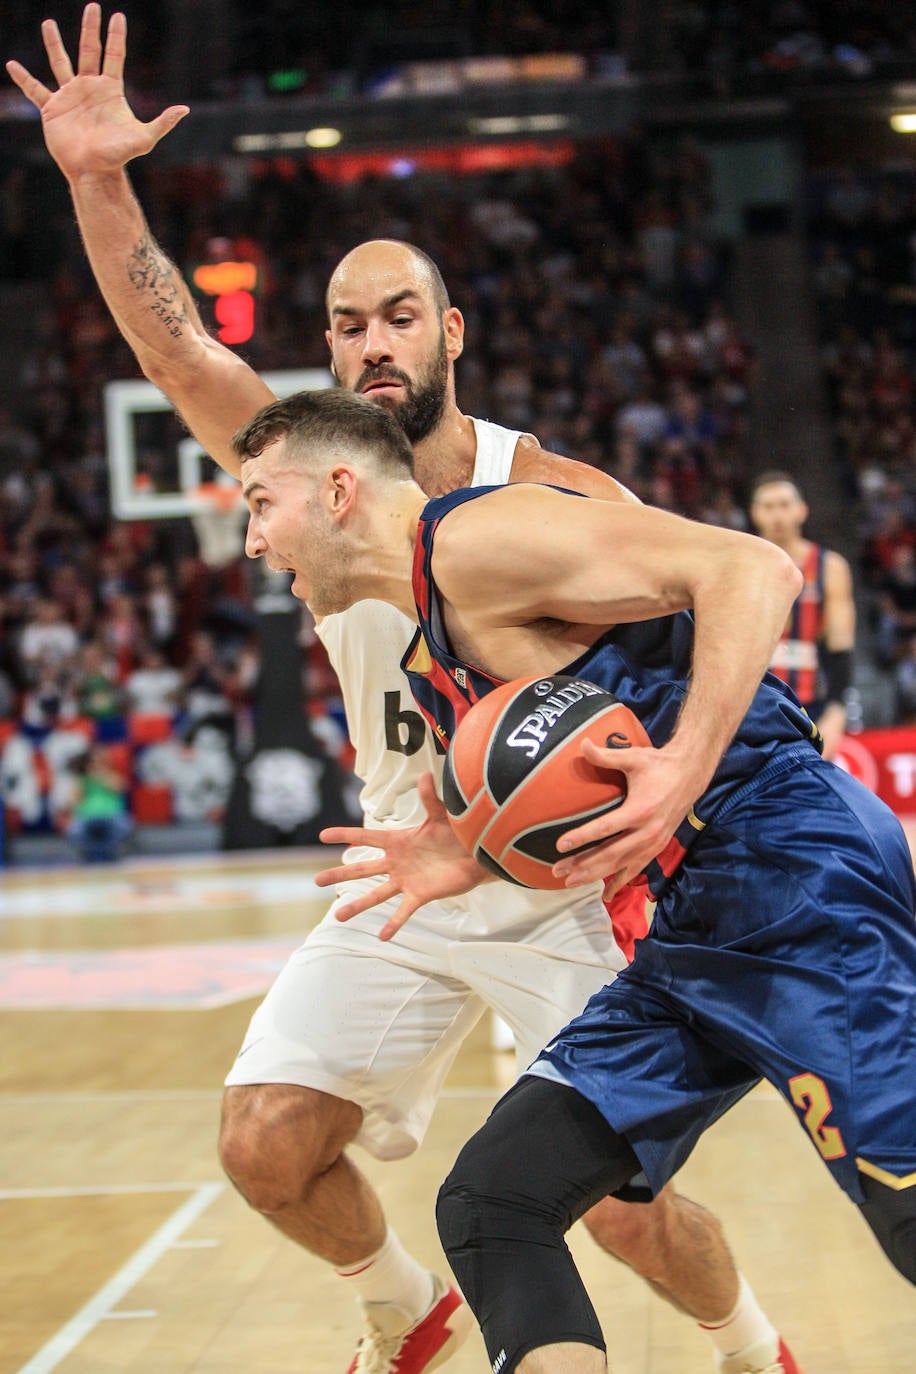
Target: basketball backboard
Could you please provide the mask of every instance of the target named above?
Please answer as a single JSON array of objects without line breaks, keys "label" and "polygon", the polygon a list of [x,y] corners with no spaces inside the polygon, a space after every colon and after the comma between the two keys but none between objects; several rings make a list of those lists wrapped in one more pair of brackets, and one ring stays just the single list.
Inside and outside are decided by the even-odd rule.
[{"label": "basketball backboard", "polygon": [[[168,398],[150,382],[139,380],[109,382],[105,388],[106,437],[112,514],[123,520],[169,519],[195,515],[208,508],[206,499],[196,492],[220,471],[197,442],[186,434]],[[334,385],[330,372],[321,368],[267,372],[261,378],[280,399],[302,390],[318,390]]]}]

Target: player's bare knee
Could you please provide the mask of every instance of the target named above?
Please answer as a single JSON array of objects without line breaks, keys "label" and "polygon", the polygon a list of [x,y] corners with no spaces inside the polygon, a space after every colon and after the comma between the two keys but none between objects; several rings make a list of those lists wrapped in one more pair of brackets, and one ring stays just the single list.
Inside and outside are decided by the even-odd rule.
[{"label": "player's bare knee", "polygon": [[312,1182],[331,1167],[360,1127],[362,1111],[353,1103],[298,1085],[267,1084],[229,1087],[225,1092],[219,1144],[220,1160],[229,1178],[253,1208],[270,1216],[306,1200]]},{"label": "player's bare knee", "polygon": [[711,1213],[677,1194],[670,1187],[665,1189],[650,1203],[624,1203],[612,1197],[603,1199],[582,1218],[593,1239],[606,1251],[625,1263],[647,1280],[665,1286],[671,1265],[686,1249],[701,1256],[725,1244],[721,1226]]},{"label": "player's bare knee", "polygon": [[624,1203],[614,1198],[609,1197],[596,1204],[583,1218],[586,1228],[599,1246],[646,1278],[661,1282],[665,1277],[670,1239],[670,1205],[663,1194],[651,1203]]}]

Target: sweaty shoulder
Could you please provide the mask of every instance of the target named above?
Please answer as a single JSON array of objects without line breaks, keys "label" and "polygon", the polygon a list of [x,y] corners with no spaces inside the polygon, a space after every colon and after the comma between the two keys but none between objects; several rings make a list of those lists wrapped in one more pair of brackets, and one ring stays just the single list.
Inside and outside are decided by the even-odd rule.
[{"label": "sweaty shoulder", "polygon": [[610,475],[590,465],[542,449],[533,438],[523,435],[517,441],[509,482],[543,483],[564,487],[598,499],[638,503],[638,498]]}]

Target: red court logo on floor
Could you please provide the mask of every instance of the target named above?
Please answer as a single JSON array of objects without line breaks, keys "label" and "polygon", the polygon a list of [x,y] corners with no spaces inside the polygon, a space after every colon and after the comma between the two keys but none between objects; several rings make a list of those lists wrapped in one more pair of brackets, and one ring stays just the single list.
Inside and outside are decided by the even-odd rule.
[{"label": "red court logo on floor", "polygon": [[302,938],[298,935],[282,938],[149,946],[126,949],[81,951],[25,951],[0,955],[0,1009],[208,1009],[264,994]]}]

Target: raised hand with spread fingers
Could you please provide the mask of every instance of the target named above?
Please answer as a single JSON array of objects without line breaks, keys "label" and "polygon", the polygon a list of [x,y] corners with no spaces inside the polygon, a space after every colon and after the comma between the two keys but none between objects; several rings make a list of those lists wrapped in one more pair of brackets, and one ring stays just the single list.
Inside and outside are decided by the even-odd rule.
[{"label": "raised hand with spread fingers", "polygon": [[69,182],[86,175],[110,172],[149,152],[189,111],[187,105],[172,105],[147,124],[136,118],[126,99],[123,76],[126,48],[126,18],[122,12],[111,15],[104,45],[101,36],[101,9],[97,3],[89,3],[83,13],[75,73],[56,22],[51,18],[42,23],[42,36],[57,90],[50,89],[15,59],[5,65],[12,80],[40,112],[47,148]]}]

